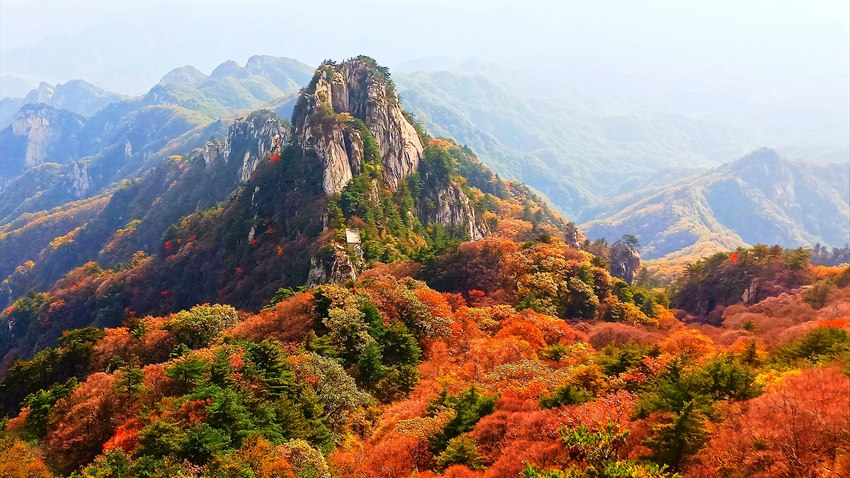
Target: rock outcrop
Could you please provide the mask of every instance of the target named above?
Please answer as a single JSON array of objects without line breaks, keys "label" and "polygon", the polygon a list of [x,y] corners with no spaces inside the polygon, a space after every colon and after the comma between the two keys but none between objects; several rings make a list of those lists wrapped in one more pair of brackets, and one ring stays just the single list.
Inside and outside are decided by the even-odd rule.
[{"label": "rock outcrop", "polygon": [[338,243],[332,242],[322,248],[317,255],[311,258],[311,265],[307,280],[308,286],[313,286],[321,284],[343,282],[347,280],[355,280],[357,277],[357,268],[354,261],[352,260],[346,247]]},{"label": "rock outcrop", "polygon": [[319,67],[311,83],[301,94],[293,116],[295,141],[306,151],[311,151],[321,158],[324,164],[323,188],[327,194],[338,193],[359,170],[363,159],[364,144],[367,140],[357,125],[362,122],[377,144],[385,182],[389,190],[395,190],[403,178],[417,169],[423,153],[423,145],[414,127],[402,112],[395,89],[385,70],[369,58],[359,57],[338,65],[326,63]]},{"label": "rock outcrop", "polygon": [[610,248],[610,270],[612,275],[632,284],[637,274],[641,262],[639,252],[635,249],[625,244],[616,244]]},{"label": "rock outcrop", "polygon": [[282,146],[289,140],[289,126],[271,112],[262,110],[238,119],[229,127],[226,139],[222,142],[213,140],[206,142],[204,149],[204,160],[208,167],[220,164],[238,164],[238,174],[240,182],[246,182],[253,173],[261,159],[275,152],[279,153]]},{"label": "rock outcrop", "polygon": [[570,223],[568,228],[565,232],[563,237],[565,242],[574,248],[579,249],[581,244],[583,240],[583,236],[577,227]]},{"label": "rock outcrop", "polygon": [[480,240],[490,233],[485,224],[477,218],[468,198],[461,188],[455,182],[434,192],[429,201],[420,206],[418,213],[421,221],[425,223],[434,223],[439,224],[452,231],[460,232],[470,240]]},{"label": "rock outcrop", "polygon": [[86,198],[91,187],[91,179],[89,175],[87,166],[81,162],[73,162],[71,168],[69,177],[70,183],[70,189],[71,193],[75,198],[79,199]]},{"label": "rock outcrop", "polygon": [[64,162],[75,155],[78,148],[77,136],[83,127],[83,118],[69,111],[58,110],[43,104],[25,105],[15,116],[10,130],[13,136],[25,138],[24,168],[30,168],[43,163],[49,159],[54,162]]},{"label": "rock outcrop", "polygon": [[24,97],[23,102],[25,104],[36,104],[41,103],[48,104],[56,91],[56,87],[45,82],[41,82],[37,88],[31,91]]}]

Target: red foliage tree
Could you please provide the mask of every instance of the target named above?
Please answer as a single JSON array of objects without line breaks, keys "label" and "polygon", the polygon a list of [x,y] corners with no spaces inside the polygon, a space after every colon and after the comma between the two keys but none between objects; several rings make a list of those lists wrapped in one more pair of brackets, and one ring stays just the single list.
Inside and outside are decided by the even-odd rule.
[{"label": "red foliage tree", "polygon": [[122,403],[121,397],[115,392],[117,379],[114,375],[102,373],[94,373],[67,397],[58,401],[53,412],[55,427],[49,428],[46,441],[49,454],[62,470],[70,470],[90,461],[101,452],[103,444],[114,435],[118,424],[123,422],[132,415],[136,408],[129,403]]},{"label": "red foliage tree", "polygon": [[731,412],[729,417],[718,429],[706,448],[699,455],[690,472],[694,477],[726,477],[734,469],[736,476],[806,478],[847,476],[850,469],[850,379],[834,368],[805,370],[799,376],[792,376],[763,395],[744,404]]},{"label": "red foliage tree", "polygon": [[299,293],[277,304],[273,310],[265,310],[241,322],[227,334],[241,336],[253,340],[260,341],[268,337],[272,337],[284,342],[301,341],[317,326],[318,321],[313,312],[313,295],[309,293]]}]

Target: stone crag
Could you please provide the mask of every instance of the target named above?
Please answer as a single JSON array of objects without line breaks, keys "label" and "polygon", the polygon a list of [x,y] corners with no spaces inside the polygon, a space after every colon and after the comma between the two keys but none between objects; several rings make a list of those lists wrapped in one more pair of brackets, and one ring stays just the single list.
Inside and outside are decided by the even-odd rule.
[{"label": "stone crag", "polygon": [[311,151],[321,157],[325,164],[324,189],[329,195],[341,191],[348,181],[360,172],[364,149],[364,139],[360,131],[351,127],[346,118],[351,117],[363,122],[375,140],[379,149],[384,181],[391,190],[395,190],[403,178],[417,169],[423,153],[424,147],[412,124],[404,115],[398,103],[398,96],[383,69],[375,64],[373,60],[361,57],[338,65],[326,63],[318,69],[310,85],[302,93],[293,115],[294,139],[303,149]]}]

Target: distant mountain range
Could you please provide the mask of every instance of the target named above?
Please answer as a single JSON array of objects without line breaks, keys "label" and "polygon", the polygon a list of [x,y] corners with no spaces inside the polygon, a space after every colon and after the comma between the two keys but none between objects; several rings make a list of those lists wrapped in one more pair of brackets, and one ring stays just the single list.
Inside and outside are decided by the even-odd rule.
[{"label": "distant mountain range", "polygon": [[63,109],[84,116],[92,115],[109,104],[121,100],[122,96],[116,93],[108,92],[83,80],[72,80],[62,84],[52,85],[43,82],[24,97],[20,98],[5,97],[0,100],[0,129],[12,123],[15,114],[23,105],[42,103],[58,109]]},{"label": "distant mountain range", "polygon": [[[744,244],[774,242],[789,246],[820,244],[840,246],[848,241],[848,188],[850,165],[841,161],[824,165],[780,159],[773,152],[761,151],[745,156],[759,136],[755,131],[731,126],[715,118],[641,112],[623,113],[623,103],[614,98],[570,94],[544,82],[518,81],[516,77],[485,65],[472,65],[467,72],[407,72],[394,76],[403,106],[431,132],[470,146],[501,178],[521,180],[544,195],[573,221],[585,224],[589,237],[616,239],[627,233],[639,237],[645,258],[691,258]],[[0,144],[0,224],[8,223],[25,214],[49,210],[72,201],[92,198],[140,174],[181,148],[202,147],[208,138],[223,135],[233,118],[263,107],[286,119],[292,116],[298,91],[309,83],[314,69],[293,59],[253,55],[244,65],[227,60],[207,74],[189,65],[171,70],[143,96],[126,98],[77,79],[54,86],[43,83],[23,98],[2,98],[0,106]]]},{"label": "distant mountain range", "polygon": [[539,190],[569,217],[576,217],[588,206],[613,195],[630,191],[662,170],[714,164],[739,156],[746,151],[746,133],[720,123],[673,114],[619,114],[616,100],[571,97],[546,85],[494,79],[506,77],[504,73],[471,74],[448,72],[418,72],[397,77],[404,105],[431,130],[469,145],[490,162],[496,172],[526,182]]},{"label": "distant mountain range", "polygon": [[582,227],[590,239],[634,234],[641,241],[643,258],[694,258],[755,243],[779,244],[788,247],[819,244],[840,247],[850,241],[850,168],[847,164],[792,161],[767,148],[755,151],[736,161],[665,184],[640,189],[605,201],[588,211],[589,219]]},{"label": "distant mountain range", "polygon": [[143,96],[124,99],[81,81],[74,81],[54,87],[44,84],[23,99],[3,99],[5,105],[20,104],[4,129],[0,130],[0,224],[13,220],[19,215],[57,207],[69,201],[92,197],[123,180],[136,177],[158,161],[174,152],[174,144],[197,148],[212,135],[220,134],[227,128],[218,120],[232,118],[262,107],[282,108],[286,118],[290,115],[298,90],[312,78],[313,69],[291,59],[254,56],[242,67],[233,62],[225,62],[208,76],[190,67],[179,68],[169,73]]},{"label": "distant mountain range", "polygon": [[[177,68],[169,72],[145,95],[134,99],[149,104],[174,104],[198,111],[216,119],[221,115],[231,114],[235,110],[255,107],[280,98],[294,95],[310,80],[313,68],[291,59],[258,55],[249,58],[244,67],[233,61],[223,62],[208,75],[189,65]],[[84,116],[92,116],[110,104],[118,102],[126,97],[119,94],[106,91],[82,80],[72,80],[63,84],[51,85],[43,82],[24,97],[5,97],[0,100],[0,129],[11,124],[15,114],[23,105],[41,103],[59,109],[63,109]]]}]

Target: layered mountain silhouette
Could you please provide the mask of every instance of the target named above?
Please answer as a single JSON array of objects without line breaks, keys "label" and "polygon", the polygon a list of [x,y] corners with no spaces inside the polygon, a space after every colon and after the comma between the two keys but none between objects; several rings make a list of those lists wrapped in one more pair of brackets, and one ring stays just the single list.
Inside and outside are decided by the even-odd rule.
[{"label": "layered mountain silhouette", "polygon": [[116,93],[109,92],[82,80],[72,80],[65,83],[54,85],[42,82],[39,86],[31,91],[24,98],[5,97],[0,100],[0,128],[4,128],[11,123],[17,111],[24,105],[42,103],[58,109],[66,110],[84,116],[90,116],[110,104],[121,100],[122,96]]},{"label": "layered mountain silhouette", "polygon": [[764,148],[755,151],[736,161],[670,183],[647,188],[610,199],[591,212],[592,219],[582,226],[589,238],[618,237],[628,233],[636,235],[643,245],[642,254],[644,258],[663,258],[698,257],[748,244],[767,243],[790,247],[818,244],[840,247],[850,241],[850,172],[846,164],[801,162],[784,158],[771,149]]},{"label": "layered mountain silhouette", "polygon": [[[716,123],[677,116],[619,115],[601,102],[597,111],[563,97],[542,97],[540,85],[526,87],[477,75],[442,72],[401,76],[398,81],[400,106],[413,111],[412,119],[399,108],[378,112],[355,93],[366,88],[363,72],[347,74],[344,86],[334,86],[334,75],[317,79],[312,68],[291,59],[254,55],[243,65],[227,60],[207,74],[189,65],[173,69],[144,95],[125,99],[78,80],[53,87],[44,83],[22,100],[3,99],[4,105],[17,108],[0,134],[0,224],[6,234],[36,223],[42,232],[20,253],[6,235],[0,245],[8,257],[0,267],[1,277],[10,276],[25,260],[35,260],[50,241],[88,223],[108,201],[131,185],[152,180],[149,171],[156,169],[162,182],[190,164],[199,151],[227,156],[228,172],[195,168],[193,201],[167,210],[136,245],[148,251],[166,226],[193,210],[208,207],[229,197],[236,186],[245,184],[269,150],[269,137],[261,148],[255,144],[263,122],[275,122],[282,141],[296,141],[300,149],[328,159],[320,182],[323,194],[341,194],[346,185],[370,168],[361,165],[369,141],[358,122],[379,124],[373,133],[379,156],[395,158],[380,165],[382,180],[395,189],[417,167],[427,144],[416,141],[418,125],[470,147],[459,157],[475,151],[500,177],[522,179],[568,215],[584,223],[590,237],[614,240],[632,233],[642,242],[644,258],[690,258],[744,244],[779,243],[788,246],[821,244],[841,247],[847,240],[849,167],[845,163],[819,164],[785,160],[766,150],[713,169],[693,169],[695,165],[721,161],[741,149],[743,133]],[[487,234],[477,215],[474,222],[460,210],[442,206],[464,200],[462,184],[435,191],[424,203],[436,205],[432,210],[415,209],[419,219],[462,228],[471,239]],[[160,184],[146,193],[147,214],[160,214],[153,201],[168,189]],[[68,270],[58,266],[34,284],[45,287]],[[106,226],[104,234],[128,223],[124,214]],[[326,112],[346,115],[338,124],[325,119]],[[296,113],[294,131],[280,118],[289,118]],[[306,86],[319,92],[299,96],[297,91]],[[183,198],[183,188],[177,187],[170,193]],[[173,158],[180,156],[185,162],[177,167]],[[268,112],[246,116],[259,108]],[[91,250],[78,257],[93,257]]]}]

